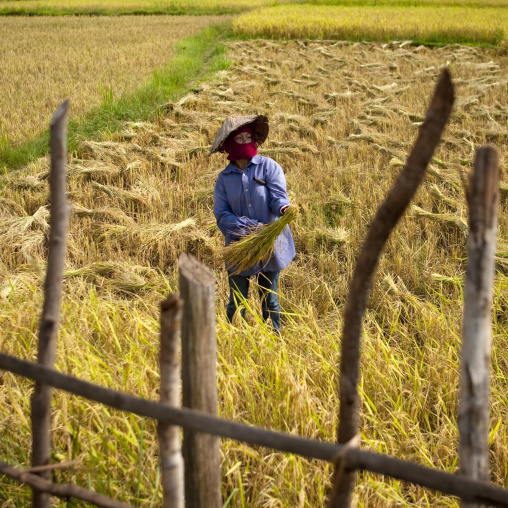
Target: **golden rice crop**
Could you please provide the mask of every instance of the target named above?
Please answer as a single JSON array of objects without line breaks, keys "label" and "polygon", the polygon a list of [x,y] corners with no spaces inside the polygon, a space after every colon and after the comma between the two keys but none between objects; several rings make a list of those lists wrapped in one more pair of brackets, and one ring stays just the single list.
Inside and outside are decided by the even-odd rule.
[{"label": "golden rice crop", "polygon": [[[420,0],[417,5],[426,6],[442,6],[471,7],[496,7],[500,8],[508,6],[507,0]],[[408,2],[405,0],[384,0],[377,2],[377,5],[385,5],[412,6],[417,4],[414,2]],[[345,4],[344,0],[312,0],[312,5],[323,5],[332,6],[343,5]],[[346,3],[349,5],[364,5],[370,3],[365,0],[350,0]]]},{"label": "golden rice crop", "polygon": [[[466,201],[460,173],[471,169],[476,147],[491,141],[500,153],[503,183],[507,183],[508,58],[493,51],[456,45],[432,49],[399,42],[375,44],[328,41],[284,41],[258,40],[229,43],[229,56],[236,63],[177,102],[168,104],[164,115],[144,124],[126,124],[114,142],[86,143],[69,159],[68,192],[72,205],[56,368],[70,374],[154,400],[158,398],[158,302],[178,288],[177,255],[189,251],[215,273],[220,414],[226,418],[334,442],[338,404],[338,367],[343,308],[354,263],[374,213],[399,172],[414,141],[441,66],[448,65],[456,85],[458,102],[425,180],[414,201],[420,213],[408,212],[385,247],[365,318],[361,384],[361,446],[450,472],[457,472],[457,426],[462,287],[466,264],[466,234],[456,221],[466,218]],[[281,274],[282,336],[277,339],[263,322],[258,298],[247,299],[247,320],[233,327],[224,318],[229,289],[222,259],[223,237],[214,224],[212,190],[218,174],[226,165],[225,156],[206,154],[226,114],[268,114],[271,132],[260,153],[272,153],[285,172],[290,200],[300,212],[291,226],[298,256]],[[77,468],[55,472],[56,481],[77,483],[143,507],[160,505],[156,424],[57,391],[53,424],[54,461],[79,459]],[[14,174],[1,175],[0,213],[2,257],[0,261],[0,349],[24,358],[34,360],[47,244],[48,160],[44,158]],[[327,464],[222,439],[222,494],[232,507],[323,506],[333,468]],[[505,195],[500,205],[499,240],[493,312],[492,417],[489,433],[492,482],[507,484],[508,441],[508,339],[508,202]],[[28,411],[33,384],[2,372],[0,390],[1,459],[22,466],[29,466],[30,426]],[[374,474],[361,473],[353,499],[357,506],[459,506],[457,499]],[[1,480],[0,497],[19,507],[30,505],[30,489]]]},{"label": "golden rice crop", "polygon": [[94,106],[132,92],[152,75],[153,70],[166,64],[174,52],[174,45],[180,39],[220,19],[216,17],[125,16],[109,17],[0,17],[0,37],[2,41],[2,57],[0,61],[0,137],[12,142],[24,141],[36,135],[47,126],[54,111],[65,98],[70,98],[72,115],[76,118],[81,117]]},{"label": "golden rice crop", "polygon": [[402,6],[388,4],[379,6],[324,6],[294,5],[270,7],[247,13],[234,20],[235,33],[251,36],[281,38],[301,38],[386,41],[400,39],[404,40],[408,39],[424,42],[467,42],[479,44],[498,44],[508,34],[508,11],[505,6],[495,7],[446,7],[434,5]]}]

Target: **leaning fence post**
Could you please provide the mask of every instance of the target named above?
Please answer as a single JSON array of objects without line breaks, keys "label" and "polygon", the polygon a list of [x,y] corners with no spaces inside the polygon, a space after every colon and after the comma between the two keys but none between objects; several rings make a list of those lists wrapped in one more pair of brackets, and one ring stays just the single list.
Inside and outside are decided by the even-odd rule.
[{"label": "leaning fence post", "polygon": [[[489,374],[491,351],[491,314],[496,244],[500,173],[498,155],[494,147],[484,146],[477,150],[474,170],[470,177],[468,193],[469,217],[468,259],[464,292],[464,311],[462,333],[460,400],[458,423],[459,431],[459,452],[461,473],[475,479],[489,481],[489,447],[488,442],[490,378]],[[474,503],[462,502],[461,506],[469,508],[480,506]]]},{"label": "leaning fence post", "polygon": [[347,454],[350,449],[358,446],[359,407],[360,403],[357,385],[359,375],[362,322],[373,278],[381,253],[390,234],[409,204],[423,178],[432,155],[441,138],[441,134],[450,115],[454,99],[454,90],[448,70],[444,68],[437,84],[423,124],[406,163],[396,182],[379,208],[373,220],[356,264],[345,309],[341,347],[340,376],[339,382],[340,398],[338,442],[344,446],[342,454],[337,457],[333,488],[327,508],[346,508],[350,506],[357,471],[347,462]]},{"label": "leaning fence post", "polygon": [[[68,99],[62,103],[53,116],[50,126],[51,139],[50,144],[51,149],[50,186],[50,204],[51,210],[48,259],[46,277],[44,287],[44,300],[38,342],[38,363],[48,367],[53,367],[56,355],[57,331],[60,312],[62,277],[66,246],[67,227],[69,212],[69,207],[66,200],[67,121],[68,111]],[[36,383],[32,399],[31,415],[32,427],[32,466],[40,466],[49,464],[51,444],[50,437],[50,415],[52,392],[52,388],[48,385]],[[33,488],[33,508],[49,508],[50,498],[49,494]],[[50,470],[39,474],[44,478],[50,478]]]},{"label": "leaning fence post", "polygon": [[[182,322],[182,406],[218,415],[216,339],[215,330],[214,279],[211,271],[191,256],[182,253],[179,260],[180,295],[184,302]],[[220,485],[220,439],[212,435],[184,429],[183,438],[183,451],[185,475],[185,501],[187,508],[222,508]]]},{"label": "leaning fence post", "polygon": [[[176,295],[172,294],[161,303],[160,360],[160,402],[165,405],[179,408],[181,404],[180,399],[180,360],[178,356],[179,344],[179,333],[181,322],[183,302]],[[162,474],[163,508],[184,508],[184,487],[183,464],[180,441],[180,430],[178,426],[166,424],[161,422],[158,426],[158,430],[160,446],[160,455]]]}]

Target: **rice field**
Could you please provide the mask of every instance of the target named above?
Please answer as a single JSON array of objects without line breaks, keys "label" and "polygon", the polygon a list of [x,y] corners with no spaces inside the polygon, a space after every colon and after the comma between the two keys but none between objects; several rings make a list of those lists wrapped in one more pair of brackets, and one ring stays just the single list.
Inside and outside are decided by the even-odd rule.
[{"label": "rice field", "polygon": [[[141,396],[157,400],[158,304],[169,292],[178,291],[177,259],[180,252],[189,252],[215,271],[220,414],[231,419],[324,440],[335,441],[338,404],[337,389],[342,313],[356,256],[373,215],[404,162],[416,135],[441,66],[448,64],[457,89],[457,104],[425,181],[411,208],[390,240],[380,264],[365,321],[360,387],[362,399],[361,446],[448,471],[457,471],[457,413],[462,291],[466,262],[466,203],[461,175],[471,169],[475,147],[491,142],[500,152],[504,189],[507,181],[508,58],[491,50],[455,45],[432,49],[403,42],[351,44],[331,41],[285,41],[255,40],[228,43],[232,67],[178,100],[150,122],[126,122],[122,130],[102,141],[86,140],[70,158],[68,169],[69,200],[73,203],[65,271],[63,310],[57,360],[58,370]],[[281,275],[283,329],[280,341],[261,321],[258,300],[247,300],[247,323],[226,324],[227,283],[221,255],[223,240],[212,215],[214,180],[226,163],[222,155],[206,155],[223,118],[229,114],[267,114],[272,129],[260,153],[275,158],[285,170],[290,198],[299,213],[292,226],[298,257]],[[57,481],[71,481],[143,507],[158,506],[161,497],[155,424],[58,392],[53,423],[54,461],[79,459],[79,466],[54,473]],[[0,265],[0,350],[34,361],[48,233],[48,158],[42,158],[24,169],[1,176],[0,237],[3,253]],[[323,506],[333,468],[322,463],[226,440],[222,442],[223,499],[232,507]],[[508,487],[507,369],[508,219],[505,193],[501,203],[494,305],[491,444],[491,481]],[[0,374],[1,459],[21,467],[29,464],[30,435],[28,413],[31,383],[5,373]],[[357,507],[411,506],[459,506],[456,499],[376,475],[361,474],[353,496]],[[30,490],[5,481],[0,484],[2,506],[29,506]]]},{"label": "rice field", "polygon": [[276,5],[289,2],[290,0],[169,0],[162,1],[156,0],[110,0],[106,2],[97,0],[3,0],[0,4],[0,15],[12,14],[25,15],[46,15],[79,14],[83,15],[140,14],[179,14],[206,15],[236,13],[268,5]]},{"label": "rice field", "polygon": [[506,40],[508,32],[508,10],[503,3],[491,7],[479,6],[439,4],[422,2],[415,4],[402,4],[389,1],[375,4],[319,5],[309,4],[268,7],[243,14],[234,21],[235,33],[253,37],[330,39],[341,40],[369,41],[412,40],[419,44],[431,44],[464,43],[476,45],[497,45]]},{"label": "rice field", "polygon": [[[507,0],[420,0],[378,0],[375,5],[382,6],[400,6],[413,7],[417,6],[452,7],[467,7],[486,8],[490,7],[501,8],[508,6]],[[293,1],[292,4],[306,4],[310,6],[330,6],[353,5],[373,5],[372,0],[308,0],[306,1]]]},{"label": "rice field", "polygon": [[95,106],[112,104],[116,100],[131,93],[150,78],[155,70],[164,66],[174,54],[177,41],[223,19],[216,16],[181,16],[176,18],[167,16],[132,16],[110,17],[0,17],[0,37],[2,41],[0,52],[0,144],[15,144],[33,138],[46,128],[54,111],[65,98],[70,98],[72,118],[80,119]]}]

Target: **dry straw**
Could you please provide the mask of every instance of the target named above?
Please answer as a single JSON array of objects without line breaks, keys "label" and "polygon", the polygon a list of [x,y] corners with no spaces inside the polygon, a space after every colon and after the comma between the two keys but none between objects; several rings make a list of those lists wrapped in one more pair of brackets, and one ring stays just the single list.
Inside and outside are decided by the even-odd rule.
[{"label": "dry straw", "polygon": [[294,207],[289,207],[282,217],[266,225],[255,229],[237,241],[224,248],[223,252],[223,256],[226,263],[231,270],[233,274],[238,274],[250,268],[258,263],[265,261],[274,253],[275,242],[286,226],[296,218],[298,210]]}]

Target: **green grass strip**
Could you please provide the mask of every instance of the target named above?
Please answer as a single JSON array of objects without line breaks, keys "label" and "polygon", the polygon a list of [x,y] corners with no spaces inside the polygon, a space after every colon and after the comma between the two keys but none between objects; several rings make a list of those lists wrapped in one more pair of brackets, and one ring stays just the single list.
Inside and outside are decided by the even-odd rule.
[{"label": "green grass strip", "polygon": [[[99,139],[110,133],[120,130],[124,121],[144,121],[156,115],[164,105],[179,98],[200,81],[206,80],[210,75],[229,66],[225,48],[222,43],[230,33],[230,24],[226,23],[200,30],[197,34],[183,39],[176,44],[175,55],[165,67],[155,70],[150,80],[131,95],[116,99],[108,98],[107,93],[102,104],[94,108],[82,120],[70,119],[68,129],[68,152],[75,151],[83,139]],[[49,149],[49,128],[34,139],[13,147],[6,139],[0,138],[0,168],[9,171],[23,166],[48,153]]]}]

